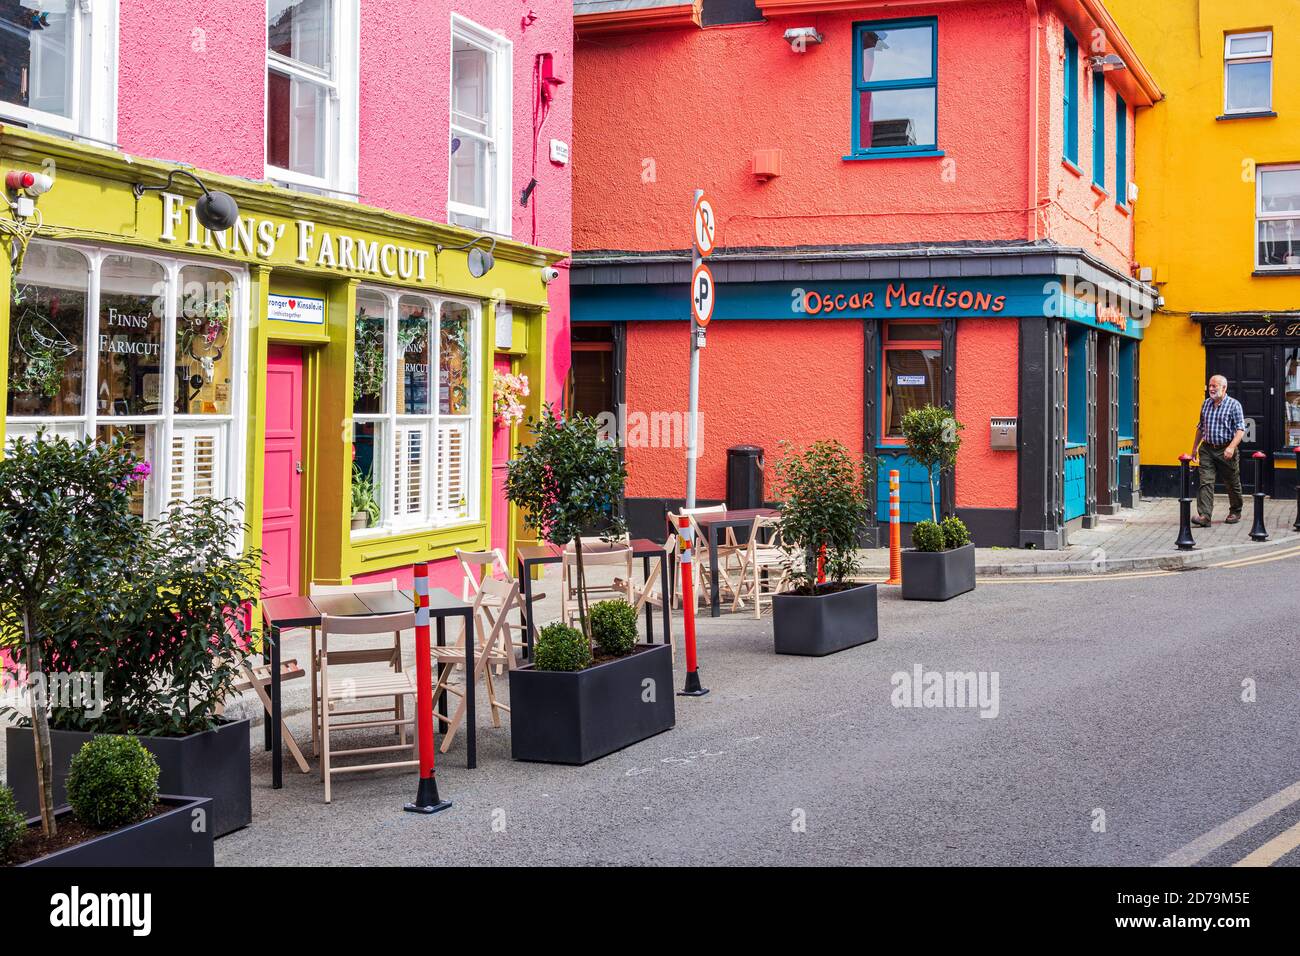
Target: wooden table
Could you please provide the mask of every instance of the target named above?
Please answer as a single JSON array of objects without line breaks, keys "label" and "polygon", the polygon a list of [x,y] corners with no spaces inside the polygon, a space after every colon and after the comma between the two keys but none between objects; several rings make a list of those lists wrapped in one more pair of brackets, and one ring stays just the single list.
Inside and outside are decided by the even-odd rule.
[{"label": "wooden table", "polygon": [[[272,753],[272,788],[282,788],[282,750],[281,651],[280,632],[285,629],[300,627],[319,627],[322,615],[339,616],[369,616],[413,611],[413,596],[410,590],[323,595],[312,598],[295,595],[269,598],[262,601],[262,616],[267,629],[266,639],[270,649],[271,713],[265,728],[265,747]],[[444,589],[432,588],[429,597],[429,612],[436,622],[436,638],[439,646],[445,646],[445,622],[447,617],[463,617],[465,623],[466,675],[474,675],[473,608]],[[476,767],[474,681],[466,677],[467,768]],[[447,716],[446,691],[437,702],[440,714]]]},{"label": "wooden table", "polygon": [[[524,611],[525,658],[531,661],[532,655],[534,624],[531,569],[535,566],[562,563],[564,549],[549,543],[536,545],[520,545],[516,549],[517,574],[523,591]],[[631,546],[634,558],[642,558],[643,570],[643,586],[649,587],[650,563],[654,557],[661,557],[660,574],[662,621],[665,645],[671,643],[669,585],[669,575],[666,546],[644,538],[637,538],[625,544],[617,542],[583,545],[584,554],[605,552]],[[652,609],[648,601],[645,607],[647,643],[654,643]]]},{"label": "wooden table", "polygon": [[711,617],[719,617],[721,613],[720,604],[720,575],[718,571],[718,539],[721,531],[727,528],[749,528],[756,517],[780,517],[780,511],[771,508],[729,510],[724,513],[693,515],[695,522],[708,541],[711,575],[710,593],[711,599]]}]

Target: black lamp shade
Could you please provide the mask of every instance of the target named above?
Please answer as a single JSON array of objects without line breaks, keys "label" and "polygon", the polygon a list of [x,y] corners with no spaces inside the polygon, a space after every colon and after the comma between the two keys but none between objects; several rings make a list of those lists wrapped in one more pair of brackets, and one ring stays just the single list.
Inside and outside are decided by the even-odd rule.
[{"label": "black lamp shade", "polygon": [[468,270],[473,278],[480,278],[494,266],[494,258],[491,252],[477,248],[470,249],[467,259]]},{"label": "black lamp shade", "polygon": [[239,213],[237,203],[229,194],[218,191],[209,191],[200,196],[195,207],[198,221],[205,229],[221,232],[227,230],[237,221]]}]

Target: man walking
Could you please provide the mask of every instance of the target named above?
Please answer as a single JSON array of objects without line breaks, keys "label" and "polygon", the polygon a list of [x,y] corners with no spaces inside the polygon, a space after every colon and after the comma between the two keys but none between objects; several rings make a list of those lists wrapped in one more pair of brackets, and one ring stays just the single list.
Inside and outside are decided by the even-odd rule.
[{"label": "man walking", "polygon": [[1235,524],[1241,520],[1243,501],[1238,448],[1245,434],[1245,420],[1241,403],[1227,395],[1227,379],[1221,375],[1215,375],[1208,382],[1208,396],[1202,406],[1193,444],[1192,459],[1199,459],[1199,474],[1198,517],[1191,522],[1198,527],[1210,527],[1213,509],[1216,477],[1223,480],[1229,495],[1229,513],[1224,523]]}]

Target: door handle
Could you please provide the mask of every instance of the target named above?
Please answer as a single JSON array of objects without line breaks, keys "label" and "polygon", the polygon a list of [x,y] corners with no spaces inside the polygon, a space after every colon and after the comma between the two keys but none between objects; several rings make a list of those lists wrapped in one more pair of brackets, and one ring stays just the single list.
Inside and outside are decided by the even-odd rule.
[{"label": "door handle", "polygon": [[300,475],[304,473],[304,469],[301,461],[295,461],[295,472]]}]

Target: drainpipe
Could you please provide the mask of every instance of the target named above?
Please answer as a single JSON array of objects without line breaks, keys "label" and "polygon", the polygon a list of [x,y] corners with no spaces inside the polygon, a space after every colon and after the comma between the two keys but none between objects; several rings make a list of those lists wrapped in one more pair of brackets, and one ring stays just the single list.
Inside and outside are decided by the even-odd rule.
[{"label": "drainpipe", "polygon": [[1038,92],[1039,76],[1039,12],[1037,0],[1026,0],[1029,43],[1028,123],[1027,130],[1028,149],[1027,158],[1027,237],[1030,242],[1036,241],[1038,234],[1038,131],[1039,96]]}]

